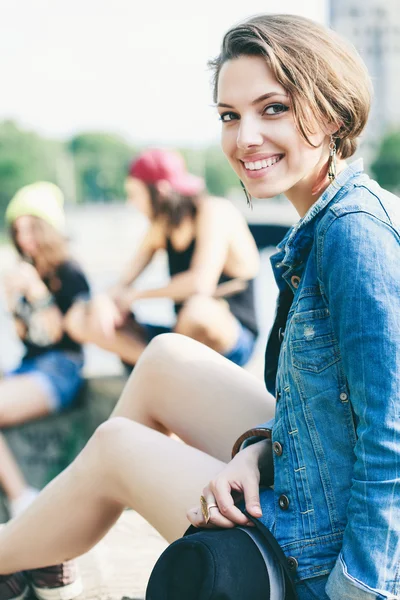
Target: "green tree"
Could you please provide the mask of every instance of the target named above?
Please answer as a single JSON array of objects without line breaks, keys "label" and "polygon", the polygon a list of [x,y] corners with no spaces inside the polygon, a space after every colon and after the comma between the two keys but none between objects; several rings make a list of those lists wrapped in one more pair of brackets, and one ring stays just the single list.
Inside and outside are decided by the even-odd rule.
[{"label": "green tree", "polygon": [[193,173],[205,178],[207,188],[210,193],[217,196],[227,196],[233,189],[240,188],[240,184],[238,178],[221,150],[218,146],[212,146],[202,150],[186,150],[181,150],[184,156],[189,170]]},{"label": "green tree", "polygon": [[219,147],[211,147],[206,150],[205,157],[205,175],[207,187],[212,194],[222,196],[226,196],[234,189],[240,189],[240,184],[237,176]]},{"label": "green tree", "polygon": [[385,188],[394,191],[399,190],[400,186],[400,131],[392,131],[383,138],[375,160],[371,165],[371,170],[379,183],[381,185]]},{"label": "green tree", "polygon": [[0,122],[0,228],[3,224],[5,209],[10,199],[20,187],[41,180],[45,180],[57,183],[57,166],[58,160],[62,153],[62,145],[58,142],[45,139],[33,132],[22,129],[13,121]]},{"label": "green tree", "polygon": [[73,158],[75,169],[77,200],[81,202],[106,202],[123,199],[124,195],[124,183],[128,165],[133,155],[134,150],[124,139],[116,135],[92,132],[79,134],[70,140],[67,147]]}]

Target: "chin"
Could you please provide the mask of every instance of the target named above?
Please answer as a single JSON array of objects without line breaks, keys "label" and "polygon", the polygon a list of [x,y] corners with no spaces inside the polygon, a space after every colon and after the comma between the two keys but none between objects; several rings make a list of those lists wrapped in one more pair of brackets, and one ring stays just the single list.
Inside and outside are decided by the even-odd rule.
[{"label": "chin", "polygon": [[262,200],[263,199],[268,199],[276,197],[280,194],[284,193],[285,189],[280,185],[267,185],[259,185],[258,186],[250,185],[246,186],[249,193],[253,198]]}]

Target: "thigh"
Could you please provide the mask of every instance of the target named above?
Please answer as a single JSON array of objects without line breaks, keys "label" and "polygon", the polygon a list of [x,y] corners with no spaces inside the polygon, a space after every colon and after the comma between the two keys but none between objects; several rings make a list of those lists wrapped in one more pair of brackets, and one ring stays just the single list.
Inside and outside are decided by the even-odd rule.
[{"label": "thigh", "polygon": [[[114,418],[100,426],[86,450],[93,458],[93,464],[101,468],[100,472],[103,480],[107,481],[106,492],[122,504],[129,506],[139,513],[148,521],[170,542],[181,536],[190,524],[187,519],[186,514],[189,509],[199,506],[199,499],[205,485],[224,468],[225,463],[214,458],[199,450],[168,437],[154,430],[125,418]],[[94,482],[97,478],[96,466],[91,469]]]},{"label": "thigh", "polygon": [[127,417],[164,432],[173,432],[187,443],[220,460],[226,461],[230,459],[232,446],[238,436],[246,430],[272,418],[275,412],[275,400],[266,390],[263,382],[209,348],[187,337],[176,334],[166,334],[154,339],[143,354],[128,382],[113,414]]},{"label": "thigh", "polygon": [[8,427],[12,426],[47,415],[51,412],[52,391],[49,385],[46,385],[46,381],[32,374],[16,374],[8,377],[0,382],[0,427]]}]

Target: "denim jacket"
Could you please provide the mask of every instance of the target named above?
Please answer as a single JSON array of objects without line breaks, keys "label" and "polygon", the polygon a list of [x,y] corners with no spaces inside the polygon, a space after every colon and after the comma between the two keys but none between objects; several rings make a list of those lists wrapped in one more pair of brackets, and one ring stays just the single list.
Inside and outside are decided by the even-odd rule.
[{"label": "denim jacket", "polygon": [[400,599],[400,230],[400,199],[381,188],[363,172],[362,161],[358,160],[343,171],[302,219],[288,233],[271,260],[281,297],[290,289],[294,295],[285,324],[280,332],[281,345],[268,343],[266,361],[276,365],[276,372],[267,385],[276,395],[277,403],[275,420],[260,426],[265,435],[271,430],[275,477],[273,491],[270,487],[261,496],[264,523],[271,529],[288,558],[288,563],[298,581],[330,573],[325,591],[331,600]]}]

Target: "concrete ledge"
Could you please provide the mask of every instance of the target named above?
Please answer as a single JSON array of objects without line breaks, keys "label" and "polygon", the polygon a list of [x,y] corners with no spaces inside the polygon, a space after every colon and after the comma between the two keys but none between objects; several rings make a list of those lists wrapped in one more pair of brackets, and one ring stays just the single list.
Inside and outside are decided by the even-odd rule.
[{"label": "concrete ledge", "polygon": [[[84,446],[97,427],[109,417],[121,393],[126,381],[126,376],[114,376],[112,377],[100,377],[88,379],[75,406],[62,414],[57,414],[13,428],[8,429],[3,431],[5,438],[16,458],[28,482],[35,487],[42,488],[71,462]],[[1,496],[0,509],[0,522],[5,522],[8,518],[6,507]]]}]

